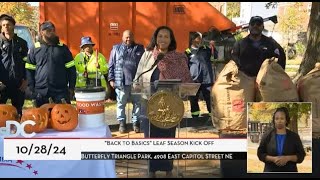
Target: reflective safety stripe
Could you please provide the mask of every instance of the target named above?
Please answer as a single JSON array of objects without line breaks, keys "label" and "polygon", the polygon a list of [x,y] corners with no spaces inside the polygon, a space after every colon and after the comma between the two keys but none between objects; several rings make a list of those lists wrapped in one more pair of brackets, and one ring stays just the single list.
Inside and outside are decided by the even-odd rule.
[{"label": "reflective safety stripe", "polygon": [[192,115],[200,115],[200,111],[195,111],[197,112],[191,112]]},{"label": "reflective safety stripe", "polygon": [[190,48],[187,48],[186,51],[189,55],[191,52]]},{"label": "reflective safety stripe", "polygon": [[27,56],[25,57],[23,57],[23,61],[27,61]]},{"label": "reflective safety stripe", "polygon": [[77,77],[83,77],[83,73],[77,73]]},{"label": "reflective safety stripe", "polygon": [[[96,74],[96,72],[88,72],[88,74]],[[98,72],[99,74],[101,73],[99,72]]]},{"label": "reflective safety stripe", "polygon": [[30,64],[31,63],[26,63],[25,66],[25,68],[31,70],[35,70],[36,69],[36,65]]},{"label": "reflective safety stripe", "polygon": [[65,64],[66,69],[67,68],[71,68],[69,67],[75,66],[75,64],[74,60],[71,61]]},{"label": "reflective safety stripe", "polygon": [[79,77],[83,77],[83,73],[77,73],[78,78]]},{"label": "reflective safety stripe", "polygon": [[[90,77],[94,77],[95,79],[96,73],[97,72],[88,72],[89,79]],[[100,80],[100,75],[102,80],[103,78],[104,80],[104,76],[102,76],[102,75],[99,71],[98,73],[98,77]],[[83,73],[77,73],[77,76],[80,77],[84,77]]]},{"label": "reflective safety stripe", "polygon": [[35,44],[35,48],[40,48],[41,46],[40,42],[36,42]]}]

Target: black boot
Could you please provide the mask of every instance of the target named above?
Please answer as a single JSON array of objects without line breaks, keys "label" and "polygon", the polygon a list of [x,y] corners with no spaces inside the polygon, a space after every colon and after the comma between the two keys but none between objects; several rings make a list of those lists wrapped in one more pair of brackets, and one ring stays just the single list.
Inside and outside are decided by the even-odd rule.
[{"label": "black boot", "polygon": [[119,121],[119,132],[122,134],[126,132],[126,123],[123,119],[122,121]]},{"label": "black boot", "polygon": [[140,131],[140,123],[136,122],[134,122],[133,125],[133,130],[136,132],[134,133],[139,133]]}]

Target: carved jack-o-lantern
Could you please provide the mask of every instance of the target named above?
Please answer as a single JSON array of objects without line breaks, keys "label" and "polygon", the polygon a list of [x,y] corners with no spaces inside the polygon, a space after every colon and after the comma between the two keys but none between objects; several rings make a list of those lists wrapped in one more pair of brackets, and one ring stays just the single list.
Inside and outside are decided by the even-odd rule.
[{"label": "carved jack-o-lantern", "polygon": [[18,121],[19,116],[18,115],[16,108],[13,106],[12,105],[0,104],[0,127],[5,127],[6,125],[6,121],[9,120],[13,120]]},{"label": "carved jack-o-lantern", "polygon": [[71,131],[75,129],[77,127],[78,123],[78,114],[76,108],[74,107],[70,104],[65,104],[65,102],[63,99],[64,104],[56,104],[52,110],[51,113],[51,122],[52,128],[58,131]]},{"label": "carved jack-o-lantern", "polygon": [[40,107],[41,108],[45,109],[48,113],[49,117],[48,121],[47,128],[52,128],[51,121],[51,112],[54,106],[56,105],[53,101],[51,97],[49,99],[49,103],[45,104]]},{"label": "carved jack-o-lantern", "polygon": [[21,118],[21,123],[25,121],[30,120],[34,121],[37,124],[33,126],[28,124],[27,124],[24,129],[27,133],[33,133],[31,132],[39,133],[45,131],[47,127],[49,117],[48,113],[45,109],[41,108],[33,108],[29,109],[26,109]]}]

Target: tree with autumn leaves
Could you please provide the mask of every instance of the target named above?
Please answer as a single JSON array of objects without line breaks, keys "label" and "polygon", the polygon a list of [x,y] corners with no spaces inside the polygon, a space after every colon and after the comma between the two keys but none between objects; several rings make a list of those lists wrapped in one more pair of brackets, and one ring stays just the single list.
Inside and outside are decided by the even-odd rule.
[{"label": "tree with autumn leaves", "polygon": [[[312,70],[317,62],[320,62],[320,47],[320,24],[320,2],[312,2],[312,4],[310,16],[307,33],[307,45],[305,54],[301,63],[298,71],[293,80],[294,83],[298,83],[297,82],[301,77],[305,75]],[[276,6],[278,2],[270,2],[265,5],[268,7],[272,6]]]},{"label": "tree with autumn leaves", "polygon": [[289,43],[292,43],[295,36],[297,37],[298,32],[305,32],[307,31],[305,22],[309,21],[309,16],[306,9],[300,8],[304,6],[303,5],[302,2],[296,2],[289,6],[287,7],[284,13],[279,16],[279,27],[281,33],[282,31],[283,39],[284,37],[286,43],[285,44],[284,48],[287,49],[286,54],[286,59],[289,60],[289,50],[288,52],[289,47]]},{"label": "tree with autumn leaves", "polygon": [[[288,102],[277,103],[265,102],[256,102],[254,103],[248,103],[248,107],[249,107],[248,113],[250,121],[257,121],[271,123],[272,119],[272,116],[276,108],[283,107],[284,107],[288,108],[291,120],[291,122],[289,125],[289,129],[290,129],[295,132],[299,131],[298,130],[298,127],[310,127],[311,121],[310,117],[311,113],[311,104],[309,103],[300,103],[294,102],[296,103]],[[300,126],[297,125],[299,124]]]},{"label": "tree with autumn leaves", "polygon": [[39,16],[39,8],[37,7],[31,6],[29,3],[25,2],[0,2],[0,14],[7,14],[13,16],[18,24],[22,24],[27,26],[35,30],[38,30]]}]

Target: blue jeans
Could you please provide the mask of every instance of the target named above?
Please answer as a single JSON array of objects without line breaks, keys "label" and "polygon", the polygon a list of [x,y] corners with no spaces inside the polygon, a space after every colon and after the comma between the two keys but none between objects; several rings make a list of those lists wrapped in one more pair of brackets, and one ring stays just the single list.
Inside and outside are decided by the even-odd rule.
[{"label": "blue jeans", "polygon": [[140,101],[140,96],[131,95],[131,86],[124,86],[123,89],[116,88],[115,90],[117,97],[116,96],[117,102],[117,120],[120,121],[126,121],[126,116],[125,109],[126,105],[130,98],[131,98],[133,106],[132,113],[132,123],[134,123],[138,121],[138,118],[140,114],[140,106],[139,99]]}]

